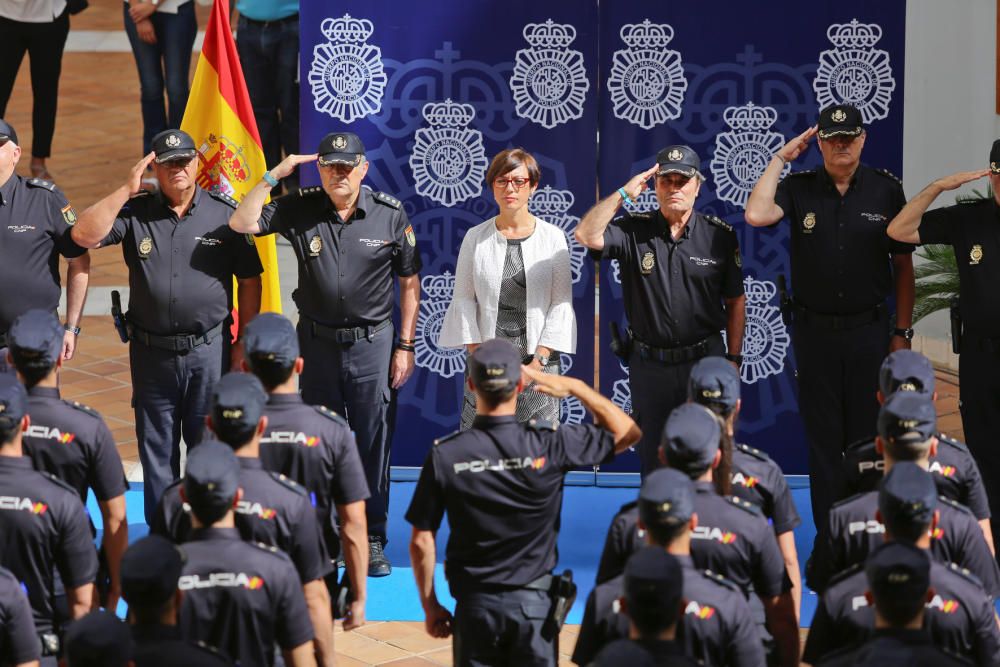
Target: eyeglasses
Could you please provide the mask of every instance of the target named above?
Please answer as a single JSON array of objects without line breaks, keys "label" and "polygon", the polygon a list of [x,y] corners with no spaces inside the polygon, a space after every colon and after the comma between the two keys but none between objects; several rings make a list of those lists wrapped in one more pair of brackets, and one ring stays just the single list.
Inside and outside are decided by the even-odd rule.
[{"label": "eyeglasses", "polygon": [[509,178],[499,177],[494,180],[493,184],[496,189],[507,190],[508,185],[513,186],[514,190],[518,191],[530,183],[530,178]]}]

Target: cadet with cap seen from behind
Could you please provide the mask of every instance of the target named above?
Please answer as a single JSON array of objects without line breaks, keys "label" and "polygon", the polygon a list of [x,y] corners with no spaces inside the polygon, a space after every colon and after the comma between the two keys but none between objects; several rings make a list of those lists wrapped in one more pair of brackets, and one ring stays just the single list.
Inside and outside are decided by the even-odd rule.
[{"label": "cadet with cap seen from behind", "polygon": [[131,667],[132,645],[128,627],[111,612],[98,609],[75,621],[66,632],[65,667]]}]

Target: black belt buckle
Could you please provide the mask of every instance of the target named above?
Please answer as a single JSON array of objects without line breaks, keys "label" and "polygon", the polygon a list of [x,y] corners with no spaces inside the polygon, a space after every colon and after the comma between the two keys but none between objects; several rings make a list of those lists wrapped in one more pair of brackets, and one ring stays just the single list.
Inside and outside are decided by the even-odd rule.
[{"label": "black belt buckle", "polygon": [[357,342],[356,341],[355,329],[335,329],[335,339],[337,343],[345,344]]}]

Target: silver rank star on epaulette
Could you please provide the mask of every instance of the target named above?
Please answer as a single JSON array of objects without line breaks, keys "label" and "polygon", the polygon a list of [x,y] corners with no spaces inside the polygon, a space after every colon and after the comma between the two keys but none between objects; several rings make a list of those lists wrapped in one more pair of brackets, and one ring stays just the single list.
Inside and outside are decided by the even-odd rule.
[{"label": "silver rank star on epaulette", "polygon": [[704,215],[705,219],[709,221],[710,223],[727,231],[731,232],[735,231],[734,230],[733,226],[717,217],[713,215]]},{"label": "silver rank star on epaulette", "polygon": [[400,201],[394,197],[384,192],[373,192],[372,195],[374,199],[392,208],[399,209],[402,205]]},{"label": "silver rank star on epaulette", "polygon": [[888,170],[883,168],[878,168],[874,170],[880,174],[889,178],[902,185],[902,181],[894,174]]}]

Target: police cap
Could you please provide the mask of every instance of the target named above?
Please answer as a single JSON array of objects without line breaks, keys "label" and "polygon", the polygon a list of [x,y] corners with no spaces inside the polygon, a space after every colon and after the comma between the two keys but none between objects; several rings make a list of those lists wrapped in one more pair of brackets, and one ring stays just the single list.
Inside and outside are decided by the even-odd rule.
[{"label": "police cap", "polygon": [[120,573],[122,596],[131,607],[155,608],[165,603],[174,595],[186,558],[181,548],[160,535],[150,535],[132,543],[121,558]]},{"label": "police cap", "polygon": [[674,527],[688,522],[694,512],[695,493],[693,484],[688,476],[678,470],[667,468],[661,468],[649,474],[642,482],[638,500],[639,516],[645,526],[663,526]]},{"label": "police cap", "polygon": [[885,398],[898,391],[905,391],[921,393],[930,395],[934,392],[935,380],[934,370],[928,358],[917,352],[906,349],[902,349],[893,352],[884,359],[879,370],[879,389]]},{"label": "police cap", "polygon": [[194,141],[190,135],[182,130],[169,129],[161,132],[154,136],[151,142],[155,156],[154,161],[158,164],[173,160],[188,160],[198,155]]},{"label": "police cap", "polygon": [[855,137],[860,135],[864,129],[861,114],[857,107],[849,104],[830,105],[820,112],[818,123],[818,136],[822,139],[827,139],[836,136],[844,136]]},{"label": "police cap", "polygon": [[336,164],[342,164],[354,167],[360,165],[365,155],[365,148],[359,136],[350,132],[335,132],[326,135],[321,140],[317,149],[319,165],[324,166]]},{"label": "police cap", "polygon": [[624,574],[624,595],[628,608],[629,615],[634,619],[640,615],[649,618],[656,618],[661,629],[668,627],[675,622],[679,613],[679,605],[683,589],[683,573],[679,561],[660,546],[646,546],[631,556],[626,564]]},{"label": "police cap", "polygon": [[740,375],[733,365],[722,357],[711,356],[700,359],[693,367],[690,374],[688,384],[688,400],[710,407],[718,406],[727,414],[731,412],[740,398]]},{"label": "police cap", "polygon": [[267,402],[267,394],[259,379],[255,376],[247,373],[231,372],[221,377],[212,390],[212,410],[211,414],[213,430],[220,440],[234,447],[242,446],[252,437]]},{"label": "police cap", "polygon": [[128,626],[116,617],[113,613],[103,610],[96,610],[73,622],[66,631],[65,640],[65,656],[69,667],[125,667],[131,658],[132,650],[131,634]]},{"label": "police cap", "polygon": [[879,485],[878,498],[878,507],[883,521],[890,533],[896,534],[908,534],[913,532],[909,527],[924,527],[930,524],[938,504],[938,496],[936,486],[930,473],[913,462],[903,461],[894,464]]},{"label": "police cap", "polygon": [[902,444],[922,444],[932,437],[936,430],[936,414],[935,407],[930,395],[907,392],[897,392],[889,397],[881,407],[878,415],[877,428],[879,436],[889,443]]},{"label": "police cap", "polygon": [[206,440],[191,449],[182,483],[186,501],[202,523],[213,523],[222,517],[232,507],[239,485],[240,466],[232,447],[213,440]]},{"label": "police cap", "polygon": [[469,373],[473,386],[479,391],[492,394],[505,394],[515,389],[521,377],[521,366],[522,358],[515,346],[504,339],[494,338],[483,343],[470,355],[469,364]]},{"label": "police cap", "polygon": [[990,160],[990,170],[992,174],[1000,174],[1000,139],[998,139],[993,142],[991,149],[989,158]]},{"label": "police cap", "polygon": [[0,429],[9,430],[19,424],[27,412],[27,394],[24,387],[13,374],[0,374]]},{"label": "police cap", "polygon": [[717,417],[704,406],[693,403],[687,403],[679,406],[670,413],[664,428],[661,443],[668,465],[691,476],[698,475],[710,467],[718,450],[721,431]]},{"label": "police cap", "polygon": [[657,176],[672,173],[677,173],[690,178],[700,174],[700,159],[696,152],[690,147],[685,145],[672,145],[664,148],[657,155],[656,159],[658,166]]},{"label": "police cap", "polygon": [[246,325],[243,335],[244,352],[251,368],[256,361],[266,362],[285,368],[290,367],[300,355],[300,350],[296,331],[290,320],[278,313],[266,312],[258,315]]},{"label": "police cap", "polygon": [[0,119],[0,139],[6,139],[16,145],[19,144],[15,130],[9,123],[2,119]]},{"label": "police cap", "polygon": [[877,608],[884,615],[891,617],[914,615],[924,603],[924,599],[930,586],[931,560],[926,550],[902,542],[887,542],[876,548],[865,563],[866,578]]},{"label": "police cap", "polygon": [[8,333],[8,342],[12,358],[17,368],[44,369],[50,368],[56,364],[61,353],[65,332],[56,315],[50,311],[33,309],[22,314],[14,320]]}]

